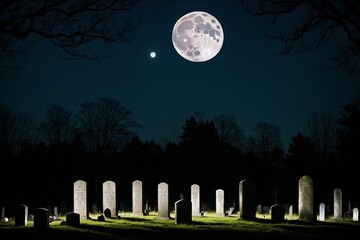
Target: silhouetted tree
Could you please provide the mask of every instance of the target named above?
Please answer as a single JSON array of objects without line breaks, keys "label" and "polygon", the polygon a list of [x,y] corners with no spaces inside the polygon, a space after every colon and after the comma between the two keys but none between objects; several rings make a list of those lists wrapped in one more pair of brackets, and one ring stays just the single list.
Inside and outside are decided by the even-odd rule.
[{"label": "silhouetted tree", "polygon": [[126,142],[127,142],[137,134],[133,131],[137,128],[141,127],[136,121],[131,118],[132,112],[131,110],[123,106],[118,100],[106,98],[100,98],[94,102],[86,102],[81,105],[79,112],[80,127],[83,133],[88,152],[98,154],[103,156],[120,151]]},{"label": "silhouetted tree", "polygon": [[[139,0],[90,0],[86,1],[66,0],[28,0],[26,1],[18,0],[0,2],[0,54],[1,64],[5,64],[17,55],[25,52],[33,43],[44,39],[48,40],[54,45],[62,49],[67,57],[76,58],[98,59],[103,57],[101,52],[92,52],[86,47],[89,42],[100,41],[107,44],[111,43],[124,42],[132,40],[127,34],[135,29],[140,21],[132,22],[117,13],[123,13],[132,9]],[[0,78],[5,76],[2,71],[0,71]],[[7,70],[3,68],[1,70]]]},{"label": "silhouetted tree", "polygon": [[335,141],[336,131],[336,124],[330,113],[324,111],[320,113],[315,111],[308,119],[305,124],[304,129],[305,133],[311,140],[314,145],[315,151],[317,153],[319,162],[323,163],[329,160],[330,154],[332,153]]},{"label": "silhouetted tree", "polygon": [[281,128],[275,124],[265,121],[261,121],[257,123],[256,123],[253,129],[254,134],[252,144],[255,151],[261,158],[264,161],[272,165],[276,163],[272,161],[271,155],[274,150],[279,147],[281,148],[282,143],[281,138]]},{"label": "silhouetted tree", "polygon": [[[301,52],[317,49],[326,44],[331,39],[339,42],[338,51],[335,55],[329,58],[333,63],[329,68],[338,68],[343,67],[347,70],[349,75],[360,71],[360,63],[358,60],[360,56],[360,4],[358,0],[324,0],[320,1],[312,0],[302,0],[298,1],[288,0],[260,0],[256,1],[250,0],[241,0],[242,7],[248,12],[256,16],[265,17],[269,20],[271,24],[276,24],[282,20],[292,23],[293,27],[290,31],[284,30],[282,34],[269,34],[271,38],[280,40],[284,42],[284,49],[278,54],[286,54],[293,51]],[[288,18],[280,18],[285,16],[290,15]]]},{"label": "silhouetted tree", "polygon": [[359,149],[360,145],[360,97],[355,97],[350,103],[342,107],[342,111],[340,113],[340,117],[336,120],[339,126],[337,130],[337,144],[336,144],[339,157],[349,168],[353,167],[359,161],[360,157],[360,153]]},{"label": "silhouetted tree", "polygon": [[65,107],[58,105],[53,105],[46,110],[46,120],[41,122],[39,129],[45,138],[47,142],[51,145],[60,144],[65,142],[69,142],[72,138],[76,127],[74,116],[71,110],[66,109]]},{"label": "silhouetted tree", "polygon": [[18,155],[21,148],[22,143],[25,141],[33,140],[34,136],[35,120],[32,114],[24,112],[20,113],[16,113],[9,108],[5,106],[0,106],[0,155]]},{"label": "silhouetted tree", "polygon": [[214,117],[213,121],[219,137],[219,140],[221,144],[230,146],[236,149],[241,152],[244,150],[245,142],[246,138],[245,135],[240,127],[239,127],[234,115],[220,114],[219,114]]}]

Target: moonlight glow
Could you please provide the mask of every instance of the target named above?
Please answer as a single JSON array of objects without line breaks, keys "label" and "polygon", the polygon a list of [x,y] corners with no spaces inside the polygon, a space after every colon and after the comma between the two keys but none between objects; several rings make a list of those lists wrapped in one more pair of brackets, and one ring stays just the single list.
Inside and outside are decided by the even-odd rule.
[{"label": "moonlight glow", "polygon": [[156,53],[155,52],[151,52],[150,55],[151,58],[155,58],[156,57]]},{"label": "moonlight glow", "polygon": [[200,11],[196,11],[194,12],[190,12],[179,19],[174,26],[172,36],[172,41],[176,50],[181,56],[190,61],[197,62],[201,62],[209,60],[218,54],[222,46],[224,39],[224,35],[222,27],[219,21],[213,16],[208,13]]}]

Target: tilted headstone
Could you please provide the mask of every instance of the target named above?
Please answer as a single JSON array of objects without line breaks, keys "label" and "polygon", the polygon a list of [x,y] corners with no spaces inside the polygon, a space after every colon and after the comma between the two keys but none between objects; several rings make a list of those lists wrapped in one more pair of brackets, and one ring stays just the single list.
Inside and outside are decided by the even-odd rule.
[{"label": "tilted headstone", "polygon": [[256,188],[255,183],[251,180],[247,179],[243,179],[239,184],[239,203],[240,219],[248,220],[252,220],[256,218],[256,206],[257,208],[256,199]]},{"label": "tilted headstone", "polygon": [[20,204],[16,206],[15,213],[15,226],[27,226],[28,218],[28,206],[27,206],[23,204]]},{"label": "tilted headstone", "polygon": [[80,214],[80,220],[82,220],[87,219],[88,214],[87,213],[87,185],[85,181],[82,180],[78,180],[74,182],[74,212]]},{"label": "tilted headstone", "polygon": [[325,221],[325,203],[320,203],[319,206],[319,221]]},{"label": "tilted headstone", "polygon": [[158,184],[158,218],[163,219],[168,219],[170,218],[169,205],[169,188],[167,183],[163,182],[162,182]]},{"label": "tilted headstone", "polygon": [[132,215],[135,216],[143,216],[144,214],[144,205],[143,200],[144,202],[143,189],[143,183],[139,180],[134,180],[132,184]]},{"label": "tilted headstone", "polygon": [[312,180],[309,176],[305,175],[301,177],[298,183],[298,192],[299,190],[298,199],[298,203],[299,219],[301,220],[310,221],[314,221],[313,204],[313,182]]},{"label": "tilted headstone", "polygon": [[274,222],[283,222],[285,219],[285,207],[283,205],[279,204],[274,204],[276,205],[272,205],[270,209],[271,215],[271,221]]},{"label": "tilted headstone", "polygon": [[73,226],[75,227],[80,226],[80,214],[73,212],[71,212],[66,214],[66,225]]},{"label": "tilted headstone", "polygon": [[[115,217],[117,216],[116,205],[116,185],[114,181],[106,181],[102,183],[103,197],[103,211],[105,211],[105,209],[109,209],[111,214],[110,218],[111,217]],[[109,217],[107,216],[105,215],[105,217]]]},{"label": "tilted headstone", "polygon": [[334,219],[341,220],[343,219],[342,212],[342,190],[340,188],[336,188],[334,191]]},{"label": "tilted headstone", "polygon": [[353,211],[353,221],[359,221],[359,209],[358,208],[354,208]]},{"label": "tilted headstone", "polygon": [[191,186],[191,194],[192,212],[192,216],[201,216],[200,203],[200,186],[198,184],[194,184],[192,185]]},{"label": "tilted headstone", "polygon": [[47,208],[36,208],[34,211],[34,228],[42,230],[49,228],[49,212]]},{"label": "tilted headstone", "polygon": [[219,216],[225,216],[225,212],[224,199],[224,190],[220,189],[217,189],[216,192],[216,215]]},{"label": "tilted headstone", "polygon": [[192,211],[191,209],[192,205],[190,201],[183,199],[175,202],[175,224],[188,224],[192,222]]}]

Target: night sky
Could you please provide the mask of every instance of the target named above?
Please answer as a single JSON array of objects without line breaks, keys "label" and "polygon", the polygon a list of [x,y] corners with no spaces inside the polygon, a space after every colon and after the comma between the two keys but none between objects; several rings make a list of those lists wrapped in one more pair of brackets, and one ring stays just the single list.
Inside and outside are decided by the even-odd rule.
[{"label": "night sky", "polygon": [[[359,75],[347,77],[344,70],[327,71],[322,69],[322,65],[327,64],[326,55],[334,50],[335,43],[331,43],[315,52],[293,53],[283,56],[276,56],[272,53],[283,49],[282,43],[265,37],[266,32],[291,30],[293,26],[284,24],[274,27],[265,23],[262,19],[250,15],[242,9],[237,0],[199,0],[195,1],[185,0],[168,1],[158,0],[144,0],[125,14],[136,19],[141,17],[142,21],[138,28],[129,35],[135,39],[126,43],[108,45],[97,43],[93,44],[93,51],[101,50],[112,55],[99,61],[79,60],[68,60],[60,57],[61,50],[44,41],[34,46],[29,54],[18,58],[26,64],[14,79],[8,79],[0,81],[0,104],[8,106],[15,111],[26,111],[35,114],[39,121],[45,120],[45,112],[52,105],[61,105],[76,112],[82,103],[96,100],[103,97],[116,99],[133,112],[133,119],[143,126],[137,132],[141,140],[159,140],[164,137],[174,140],[181,135],[183,125],[188,117],[202,111],[207,119],[211,120],[216,114],[225,114],[234,115],[240,127],[247,136],[251,136],[254,125],[261,120],[273,123],[280,127],[285,150],[291,137],[295,136],[297,132],[303,132],[303,126],[313,112],[327,111],[337,117],[343,105],[347,104],[360,93]],[[198,10],[208,12],[219,20],[224,30],[224,43],[218,55],[209,61],[196,63],[185,60],[174,49],[171,38],[173,26],[180,17],[189,12]],[[157,55],[154,59],[150,57],[150,51],[155,51]]]}]

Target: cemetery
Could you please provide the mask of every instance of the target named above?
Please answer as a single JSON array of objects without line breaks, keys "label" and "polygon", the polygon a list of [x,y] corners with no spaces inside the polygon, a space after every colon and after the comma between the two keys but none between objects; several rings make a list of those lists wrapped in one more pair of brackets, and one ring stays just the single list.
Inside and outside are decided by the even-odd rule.
[{"label": "cemetery", "polygon": [[178,200],[172,203],[169,199],[170,185],[163,181],[157,185],[157,194],[156,205],[149,205],[144,194],[143,183],[140,179],[132,181],[132,203],[131,210],[121,207],[117,198],[122,195],[117,191],[116,182],[109,180],[102,183],[102,202],[101,207],[88,202],[87,182],[83,180],[76,180],[73,185],[73,202],[66,207],[53,206],[35,207],[22,204],[16,205],[13,216],[7,215],[6,206],[1,206],[1,216],[0,235],[10,239],[21,239],[27,236],[57,239],[67,238],[74,239],[179,239],[187,238],[196,239],[205,239],[211,237],[231,239],[238,239],[242,237],[253,239],[273,238],[280,239],[324,239],[324,235],[329,239],[357,239],[360,235],[359,211],[357,206],[347,213],[343,201],[342,189],[338,188],[333,190],[333,203],[321,203],[316,207],[314,203],[313,179],[305,174],[298,182],[298,202],[291,204],[276,203],[270,206],[264,206],[256,201],[256,183],[250,179],[245,179],[239,182],[238,194],[239,200],[238,204],[228,208],[225,203],[226,193],[223,189],[217,189],[214,193],[215,209],[203,208],[201,199],[201,185],[195,184],[189,186],[191,194],[187,197],[180,193]]}]

